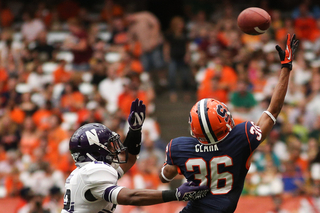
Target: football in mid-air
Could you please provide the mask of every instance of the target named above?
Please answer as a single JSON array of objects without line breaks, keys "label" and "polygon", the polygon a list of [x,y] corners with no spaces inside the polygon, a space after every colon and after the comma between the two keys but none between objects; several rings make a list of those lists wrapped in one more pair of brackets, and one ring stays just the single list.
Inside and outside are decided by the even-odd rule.
[{"label": "football in mid-air", "polygon": [[269,27],[271,22],[271,18],[269,14],[264,10],[260,8],[255,7],[251,7],[242,11],[239,15],[237,19],[237,23],[240,29],[245,33],[251,35],[259,35],[264,33]]}]

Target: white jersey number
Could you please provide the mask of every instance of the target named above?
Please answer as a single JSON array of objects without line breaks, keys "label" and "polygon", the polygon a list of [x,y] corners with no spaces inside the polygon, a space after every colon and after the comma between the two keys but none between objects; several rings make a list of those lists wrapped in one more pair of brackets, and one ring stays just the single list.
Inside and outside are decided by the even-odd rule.
[{"label": "white jersey number", "polygon": [[[218,165],[223,163],[225,167],[231,166],[233,165],[232,158],[228,156],[220,156],[218,157],[213,157],[210,161],[210,166],[211,167],[207,168],[207,162],[202,158],[193,158],[189,159],[186,163],[186,168],[188,172],[194,172],[194,167],[198,167],[199,169],[199,173],[195,174],[194,175],[194,179],[199,180],[200,180],[200,185],[207,185],[208,179],[208,172],[210,173],[211,181],[210,186],[212,195],[226,194],[232,189],[233,183],[233,174],[229,172],[223,172],[219,173],[218,170]],[[222,187],[218,187],[219,180],[224,180],[226,184]]]}]

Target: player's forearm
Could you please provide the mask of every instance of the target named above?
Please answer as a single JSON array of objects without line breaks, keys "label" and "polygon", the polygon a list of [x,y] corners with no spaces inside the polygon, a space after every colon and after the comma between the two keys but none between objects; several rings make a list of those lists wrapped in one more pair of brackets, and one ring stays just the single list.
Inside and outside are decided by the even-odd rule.
[{"label": "player's forearm", "polygon": [[123,144],[126,148],[127,147],[129,153],[133,155],[138,155],[140,151],[141,141],[142,136],[141,129],[139,130],[135,130],[129,129],[127,136]]},{"label": "player's forearm", "polygon": [[282,108],[287,91],[289,81],[290,71],[288,68],[285,67],[281,69],[280,78],[279,76],[279,81],[274,90],[268,110],[276,119]]},{"label": "player's forearm", "polygon": [[176,200],[174,193],[175,192],[171,190],[165,191],[165,193],[169,193],[170,198],[165,201],[164,202],[163,191],[154,190],[140,189],[133,190],[125,188],[119,192],[119,194],[117,200],[118,204],[122,205],[126,205],[143,206],[152,205],[166,202]]}]

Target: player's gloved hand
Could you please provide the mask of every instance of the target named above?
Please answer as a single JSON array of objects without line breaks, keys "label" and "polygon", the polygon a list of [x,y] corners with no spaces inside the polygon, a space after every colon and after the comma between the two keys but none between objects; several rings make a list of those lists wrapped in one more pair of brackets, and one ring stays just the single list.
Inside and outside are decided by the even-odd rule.
[{"label": "player's gloved hand", "polygon": [[289,70],[292,70],[292,63],[294,54],[298,46],[299,42],[299,40],[295,39],[295,33],[290,39],[290,34],[288,33],[287,35],[286,48],[285,50],[281,50],[283,49],[278,45],[276,45],[276,50],[278,51],[280,58],[282,66],[282,68],[285,67],[289,68]]},{"label": "player's gloved hand", "polygon": [[193,182],[191,181],[183,184],[179,187],[176,190],[176,194],[177,200],[182,201],[196,200],[202,198],[206,196],[209,190],[209,187],[207,186],[195,186],[197,185]]},{"label": "player's gloved hand", "polygon": [[136,99],[136,100],[132,102],[131,107],[130,114],[128,118],[128,122],[130,127],[130,129],[134,130],[138,130],[142,127],[145,117],[146,106],[144,105],[142,100]]}]

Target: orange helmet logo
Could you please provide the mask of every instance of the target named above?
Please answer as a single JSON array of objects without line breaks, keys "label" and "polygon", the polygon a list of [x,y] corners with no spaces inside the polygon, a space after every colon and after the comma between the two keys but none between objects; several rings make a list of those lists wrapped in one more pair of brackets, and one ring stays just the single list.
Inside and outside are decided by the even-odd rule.
[{"label": "orange helmet logo", "polygon": [[227,136],[234,126],[234,123],[231,114],[229,110],[225,104],[214,99],[202,99],[195,104],[192,108],[190,112],[189,123],[190,123],[191,131],[192,136],[196,137],[200,142],[207,144],[215,144],[223,140]]}]

